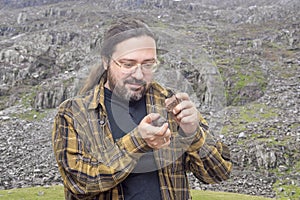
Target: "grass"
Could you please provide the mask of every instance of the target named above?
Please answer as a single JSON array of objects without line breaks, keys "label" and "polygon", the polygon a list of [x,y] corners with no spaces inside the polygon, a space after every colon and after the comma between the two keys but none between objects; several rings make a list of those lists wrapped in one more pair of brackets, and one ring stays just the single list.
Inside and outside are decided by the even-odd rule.
[{"label": "grass", "polygon": [[33,109],[28,111],[27,111],[23,113],[13,114],[10,115],[13,117],[14,117],[25,120],[30,121],[39,120],[43,119],[46,115],[46,113],[44,112],[39,112]]},{"label": "grass", "polygon": [[276,182],[273,187],[275,187],[274,188],[276,192],[276,196],[277,194],[278,199],[285,200],[299,200],[300,196],[300,187],[299,187],[296,185],[289,185],[278,182]]},{"label": "grass", "polygon": [[63,200],[64,198],[63,186],[53,186],[51,187],[40,187],[26,188],[22,188],[6,190],[1,190],[0,193],[0,199],[7,200]]},{"label": "grass", "polygon": [[[226,97],[228,105],[243,105],[247,102],[254,100],[259,97],[252,96],[250,91],[254,89],[256,91],[265,91],[267,86],[268,82],[265,72],[261,68],[261,67],[253,62],[247,57],[228,58],[221,56],[216,58],[215,59],[215,63],[219,70],[222,77],[226,84],[225,84],[227,96]],[[230,77],[230,81],[228,81],[228,77]]]},{"label": "grass", "polygon": [[[263,120],[269,120],[278,117],[278,111],[274,108],[271,107],[264,104],[253,102],[255,103],[248,104],[244,106],[236,106],[234,107],[239,108],[239,112],[234,114],[230,119],[230,120],[232,124],[226,125],[223,128],[221,133],[225,135],[229,133],[233,133],[237,134],[248,129],[246,127],[248,123],[253,123],[253,122],[257,123]],[[277,129],[272,127],[265,127],[266,131],[277,131]],[[260,135],[253,132],[252,135],[253,139],[254,138]]]},{"label": "grass", "polygon": [[[28,91],[29,92],[23,92],[16,95],[20,95],[19,100],[14,104],[22,107],[21,112],[15,112],[11,114],[11,117],[15,117],[21,119],[29,121],[39,120],[44,118],[46,114],[46,112],[44,112],[38,111],[33,108],[34,100],[36,95],[36,91],[40,90],[37,88],[39,87],[34,87],[33,89]],[[0,109],[1,107],[1,102],[0,104]],[[1,97],[0,99],[1,101]]]},{"label": "grass", "polygon": [[[7,200],[63,200],[64,198],[63,187],[61,186],[52,186],[50,187],[42,187],[24,188],[5,190],[0,190],[0,199]],[[192,194],[193,200],[230,200],[234,199],[245,200],[267,200],[271,198],[265,198],[263,197],[246,195],[233,193],[223,192],[202,191],[198,190],[192,190]]]},{"label": "grass", "polygon": [[232,200],[236,199],[241,200],[267,200],[272,198],[268,198],[257,196],[253,196],[241,194],[225,192],[216,192],[208,191],[192,190],[192,194],[193,200]]},{"label": "grass", "polygon": [[[275,184],[274,182],[273,188],[274,192],[275,190],[276,192],[277,197],[283,200],[299,200],[300,194],[300,188],[298,184],[297,185],[297,180],[294,180],[290,178],[286,178],[286,179],[277,180]],[[277,169],[274,169],[273,172],[280,176],[286,176],[290,177],[292,176],[288,174],[293,174],[300,171],[300,161],[298,161],[293,165],[293,169],[292,170],[290,169],[287,171],[281,172]]]}]

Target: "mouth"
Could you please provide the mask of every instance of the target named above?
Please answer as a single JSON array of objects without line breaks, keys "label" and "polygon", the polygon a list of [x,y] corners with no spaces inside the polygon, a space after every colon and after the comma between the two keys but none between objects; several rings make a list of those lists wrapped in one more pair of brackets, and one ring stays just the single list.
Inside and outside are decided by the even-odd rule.
[{"label": "mouth", "polygon": [[128,81],[125,83],[131,90],[136,91],[138,91],[144,88],[146,84],[144,82],[140,81],[141,82],[133,81]]},{"label": "mouth", "polygon": [[127,83],[128,87],[132,90],[134,91],[138,91],[141,90],[144,86],[144,84],[139,84],[131,83]]}]

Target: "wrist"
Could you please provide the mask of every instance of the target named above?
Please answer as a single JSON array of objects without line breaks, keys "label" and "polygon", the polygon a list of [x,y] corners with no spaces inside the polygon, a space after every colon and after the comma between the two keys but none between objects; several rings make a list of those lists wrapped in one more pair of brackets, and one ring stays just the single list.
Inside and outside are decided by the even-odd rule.
[{"label": "wrist", "polygon": [[195,136],[198,131],[198,126],[197,129],[196,127],[194,131],[190,131],[188,132],[184,131],[181,127],[179,127],[178,132],[181,136],[186,137],[191,137]]}]

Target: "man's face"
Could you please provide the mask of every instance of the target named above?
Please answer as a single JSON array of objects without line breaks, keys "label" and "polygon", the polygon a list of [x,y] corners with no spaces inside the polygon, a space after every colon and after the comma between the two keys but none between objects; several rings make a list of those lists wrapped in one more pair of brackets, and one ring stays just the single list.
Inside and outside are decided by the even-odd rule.
[{"label": "man's face", "polygon": [[126,63],[141,64],[147,63],[150,61],[156,60],[156,44],[154,39],[148,36],[143,36],[139,37],[131,38],[120,43],[116,46],[116,50],[112,55],[112,57],[106,68],[108,71],[108,77],[105,86],[109,89],[116,95],[126,101],[136,101],[142,98],[142,97],[149,86],[149,83],[152,81],[153,73],[151,70],[144,70],[140,67],[134,67],[136,70],[132,73],[125,73],[123,69],[118,65]]}]

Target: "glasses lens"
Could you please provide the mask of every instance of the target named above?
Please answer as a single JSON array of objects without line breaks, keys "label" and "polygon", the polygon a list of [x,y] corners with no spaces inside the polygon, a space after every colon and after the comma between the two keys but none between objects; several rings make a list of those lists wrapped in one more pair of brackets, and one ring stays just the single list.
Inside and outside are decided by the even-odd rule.
[{"label": "glasses lens", "polygon": [[[135,73],[137,69],[139,66],[139,64],[134,63],[122,63],[115,61],[118,65],[120,68],[122,73],[126,74],[130,74]],[[141,70],[144,72],[148,73],[156,71],[158,65],[158,61],[154,61],[156,62],[145,63],[141,65]]]},{"label": "glasses lens", "polygon": [[125,74],[131,74],[135,72],[137,68],[138,67],[134,67],[130,68],[121,68],[121,72]]}]

